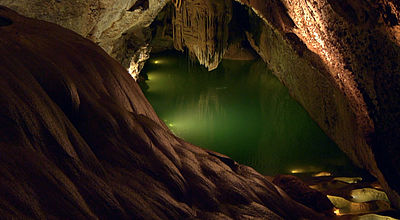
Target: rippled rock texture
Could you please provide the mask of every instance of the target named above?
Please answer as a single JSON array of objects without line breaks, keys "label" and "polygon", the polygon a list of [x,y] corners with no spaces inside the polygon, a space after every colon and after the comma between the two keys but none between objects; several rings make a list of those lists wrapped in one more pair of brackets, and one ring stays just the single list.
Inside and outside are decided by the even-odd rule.
[{"label": "rippled rock texture", "polygon": [[293,0],[237,0],[251,7],[261,19],[254,19],[252,30],[247,33],[249,40],[260,55],[270,66],[278,77],[289,89],[293,97],[299,101],[322,128],[355,163],[365,168],[378,178],[395,206],[400,207],[400,84],[400,59],[399,18],[400,6],[398,1],[390,0],[349,1],[345,0],[336,1],[324,0],[303,1]]},{"label": "rippled rock texture", "polygon": [[0,7],[0,196],[0,217],[5,218],[32,218],[147,219],[227,219],[231,217],[242,219],[257,217],[265,219],[277,219],[322,218],[319,214],[292,200],[280,189],[249,167],[238,164],[225,156],[196,147],[174,136],[159,119],[135,82],[122,66],[110,57],[94,43],[56,25],[23,17],[4,7]]}]

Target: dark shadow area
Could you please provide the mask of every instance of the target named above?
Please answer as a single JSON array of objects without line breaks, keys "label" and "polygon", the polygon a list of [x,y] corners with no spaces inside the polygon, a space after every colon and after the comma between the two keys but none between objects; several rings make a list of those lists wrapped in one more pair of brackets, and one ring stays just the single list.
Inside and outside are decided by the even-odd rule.
[{"label": "dark shadow area", "polygon": [[134,5],[129,9],[128,10],[128,11],[132,11],[131,12],[137,9],[146,10],[149,8],[149,0],[140,0],[136,1]]},{"label": "dark shadow area", "polygon": [[12,20],[5,17],[0,16],[0,27],[4,26],[8,26],[12,24],[13,23]]}]

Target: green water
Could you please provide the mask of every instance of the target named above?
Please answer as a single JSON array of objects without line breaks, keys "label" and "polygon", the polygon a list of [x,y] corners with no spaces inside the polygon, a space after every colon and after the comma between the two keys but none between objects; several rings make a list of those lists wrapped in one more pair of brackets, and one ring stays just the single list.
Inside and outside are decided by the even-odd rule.
[{"label": "green water", "polygon": [[240,163],[248,165],[260,172],[267,175],[272,175],[280,173],[314,173],[324,171],[330,172],[336,175],[348,175],[356,170],[348,159],[311,119],[305,110],[295,101],[290,97],[288,91],[277,78],[273,76],[262,61],[234,61],[224,60],[216,70],[209,72],[203,67],[196,63],[190,63],[185,55],[174,52],[168,52],[152,56],[143,69],[142,73],[148,76],[148,80],[141,84],[142,89],[157,113],[176,135],[196,145],[216,151],[227,155]]}]

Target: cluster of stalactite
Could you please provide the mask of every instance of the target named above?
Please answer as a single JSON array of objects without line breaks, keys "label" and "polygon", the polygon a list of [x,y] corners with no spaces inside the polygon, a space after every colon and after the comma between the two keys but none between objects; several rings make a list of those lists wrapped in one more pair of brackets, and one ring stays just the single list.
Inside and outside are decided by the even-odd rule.
[{"label": "cluster of stalactite", "polygon": [[205,66],[210,70],[215,69],[222,58],[228,45],[228,37],[229,33],[228,26],[232,16],[232,2],[229,0],[223,0],[213,1],[209,0],[205,1],[199,0],[188,0],[184,1],[175,1],[177,6],[173,18],[173,24],[174,46],[176,50],[184,51],[185,46],[187,48],[189,53],[193,58],[197,58],[201,64]]}]

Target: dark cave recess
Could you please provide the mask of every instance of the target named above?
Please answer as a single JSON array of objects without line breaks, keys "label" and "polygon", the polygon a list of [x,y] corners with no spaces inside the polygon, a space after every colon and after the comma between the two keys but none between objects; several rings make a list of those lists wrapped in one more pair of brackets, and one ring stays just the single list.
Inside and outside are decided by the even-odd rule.
[{"label": "dark cave recess", "polygon": [[2,16],[0,16],[0,27],[4,26],[8,26],[12,24],[14,22],[10,19]]}]

